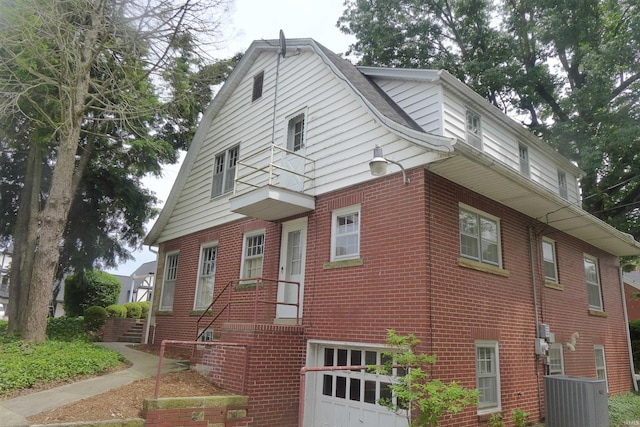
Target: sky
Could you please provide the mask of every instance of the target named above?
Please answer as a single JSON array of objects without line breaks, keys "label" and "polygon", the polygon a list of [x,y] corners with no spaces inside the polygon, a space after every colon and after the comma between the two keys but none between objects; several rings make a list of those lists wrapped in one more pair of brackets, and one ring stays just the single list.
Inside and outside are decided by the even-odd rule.
[{"label": "sky", "polygon": [[[227,58],[238,52],[246,50],[253,40],[268,39],[278,39],[280,29],[284,32],[286,38],[312,38],[336,53],[345,53],[349,45],[355,42],[355,37],[342,34],[335,25],[344,10],[343,0],[233,0],[224,30],[225,40],[220,51],[208,52],[215,58]],[[156,196],[161,202],[160,208],[168,197],[180,167],[179,163],[165,168],[161,179],[146,178],[143,182],[146,187],[155,192]],[[115,268],[107,271],[111,273],[128,277],[143,263],[155,260],[156,255],[145,247],[131,252],[135,259],[122,264]],[[151,229],[153,222],[146,225],[147,231]]]}]

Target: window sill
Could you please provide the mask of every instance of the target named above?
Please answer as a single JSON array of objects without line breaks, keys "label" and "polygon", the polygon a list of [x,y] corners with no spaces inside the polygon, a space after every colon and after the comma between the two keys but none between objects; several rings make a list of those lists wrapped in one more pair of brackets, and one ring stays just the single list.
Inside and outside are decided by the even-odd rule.
[{"label": "window sill", "polygon": [[510,275],[509,271],[501,268],[463,258],[458,258],[458,264],[460,267],[467,268],[488,273],[508,278]]},{"label": "window sill", "polygon": [[564,286],[558,283],[549,281],[545,281],[545,287],[552,289],[558,290],[560,291],[564,291]]},{"label": "window sill", "polygon": [[154,313],[157,316],[173,316],[173,310],[160,310]]},{"label": "window sill", "polygon": [[479,410],[477,414],[479,424],[480,423],[487,423],[494,414],[501,413],[501,410],[498,408],[487,408],[489,409]]},{"label": "window sill", "polygon": [[606,318],[608,317],[608,314],[606,312],[592,309],[589,309],[587,313],[591,316],[597,317]]},{"label": "window sill", "polygon": [[[189,312],[189,316],[200,316],[204,314],[205,314],[205,310],[202,309],[200,310],[195,309],[197,310],[192,310]],[[213,312],[212,310],[208,310],[205,315],[210,317],[213,316]]]},{"label": "window sill", "polygon": [[327,262],[323,263],[323,269],[327,270],[328,269],[343,268],[348,267],[361,266],[364,264],[364,260],[361,258],[357,258],[355,259],[351,259],[335,261]]}]

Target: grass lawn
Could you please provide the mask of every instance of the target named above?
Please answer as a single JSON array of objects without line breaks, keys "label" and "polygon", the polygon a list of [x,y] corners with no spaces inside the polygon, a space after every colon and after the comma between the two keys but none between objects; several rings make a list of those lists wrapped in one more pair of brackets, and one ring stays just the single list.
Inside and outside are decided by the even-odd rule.
[{"label": "grass lawn", "polygon": [[81,319],[74,318],[49,319],[47,331],[47,340],[40,344],[27,344],[14,337],[6,337],[7,321],[0,321],[0,396],[5,396],[17,390],[30,388],[37,384],[44,384],[52,382],[68,381],[81,376],[98,373],[118,365],[123,359],[120,354],[111,350],[94,345],[91,341],[91,337],[83,330]]},{"label": "grass lawn", "polygon": [[609,399],[609,414],[611,423],[611,427],[640,426],[640,393],[636,392],[631,393],[627,393],[613,397]]}]

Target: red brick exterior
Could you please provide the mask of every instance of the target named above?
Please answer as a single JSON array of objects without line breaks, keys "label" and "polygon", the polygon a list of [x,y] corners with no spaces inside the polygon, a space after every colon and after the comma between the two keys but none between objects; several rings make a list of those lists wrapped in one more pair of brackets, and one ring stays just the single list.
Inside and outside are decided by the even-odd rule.
[{"label": "red brick exterior", "polygon": [[[502,413],[508,414],[514,409],[524,409],[534,421],[544,416],[544,363],[533,354],[537,320],[549,324],[557,342],[567,342],[575,331],[579,333],[574,352],[564,351],[565,374],[595,378],[594,344],[605,346],[609,392],[613,395],[632,390],[622,293],[617,258],[570,236],[422,169],[409,170],[410,185],[403,185],[399,173],[317,197],[315,210],[308,215],[303,324],[300,330],[243,329],[236,324],[213,325],[222,335],[220,340],[250,345],[244,390],[249,397],[250,418],[261,412],[275,411],[270,423],[255,422],[249,425],[297,425],[297,414],[286,409],[298,402],[299,369],[305,365],[306,344],[309,340],[384,344],[388,328],[401,334],[414,333],[422,342],[420,350],[438,356],[433,375],[447,381],[455,380],[467,388],[476,388],[475,359],[475,340],[498,340]],[[263,276],[277,278],[281,224],[247,219],[161,244],[157,276],[162,277],[165,253],[179,248],[180,256],[174,308],[170,315],[157,316],[156,342],[162,339],[194,339],[196,326],[192,311],[200,245],[211,240],[219,241],[215,291],[239,276],[243,232],[253,229],[266,229]],[[502,269],[498,274],[460,264],[459,203],[500,218]],[[360,252],[362,265],[342,266],[330,263],[331,211],[356,204],[361,205]],[[585,253],[598,259],[604,314],[589,312],[583,260]],[[560,287],[545,286],[541,249],[542,236],[555,240]],[[478,417],[475,406],[454,417],[446,426],[477,426],[487,417]],[[220,381],[229,381],[219,371]]]},{"label": "red brick exterior", "polygon": [[628,321],[640,319],[640,298],[633,296],[637,294],[640,294],[640,290],[626,283],[625,283],[624,287],[625,291],[625,295],[627,308]]},{"label": "red brick exterior", "polygon": [[108,317],[102,330],[102,341],[107,342],[114,342],[119,341],[120,337],[122,337],[124,333],[128,331],[132,328],[138,323],[142,323],[146,327],[146,320],[126,318],[118,318]]}]

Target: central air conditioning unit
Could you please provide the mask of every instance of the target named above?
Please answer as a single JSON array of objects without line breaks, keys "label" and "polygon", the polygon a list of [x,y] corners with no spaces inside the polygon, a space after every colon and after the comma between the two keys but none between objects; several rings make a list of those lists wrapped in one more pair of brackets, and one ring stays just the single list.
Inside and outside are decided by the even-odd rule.
[{"label": "central air conditioning unit", "polygon": [[606,380],[556,375],[545,376],[545,427],[609,427],[608,400]]}]

